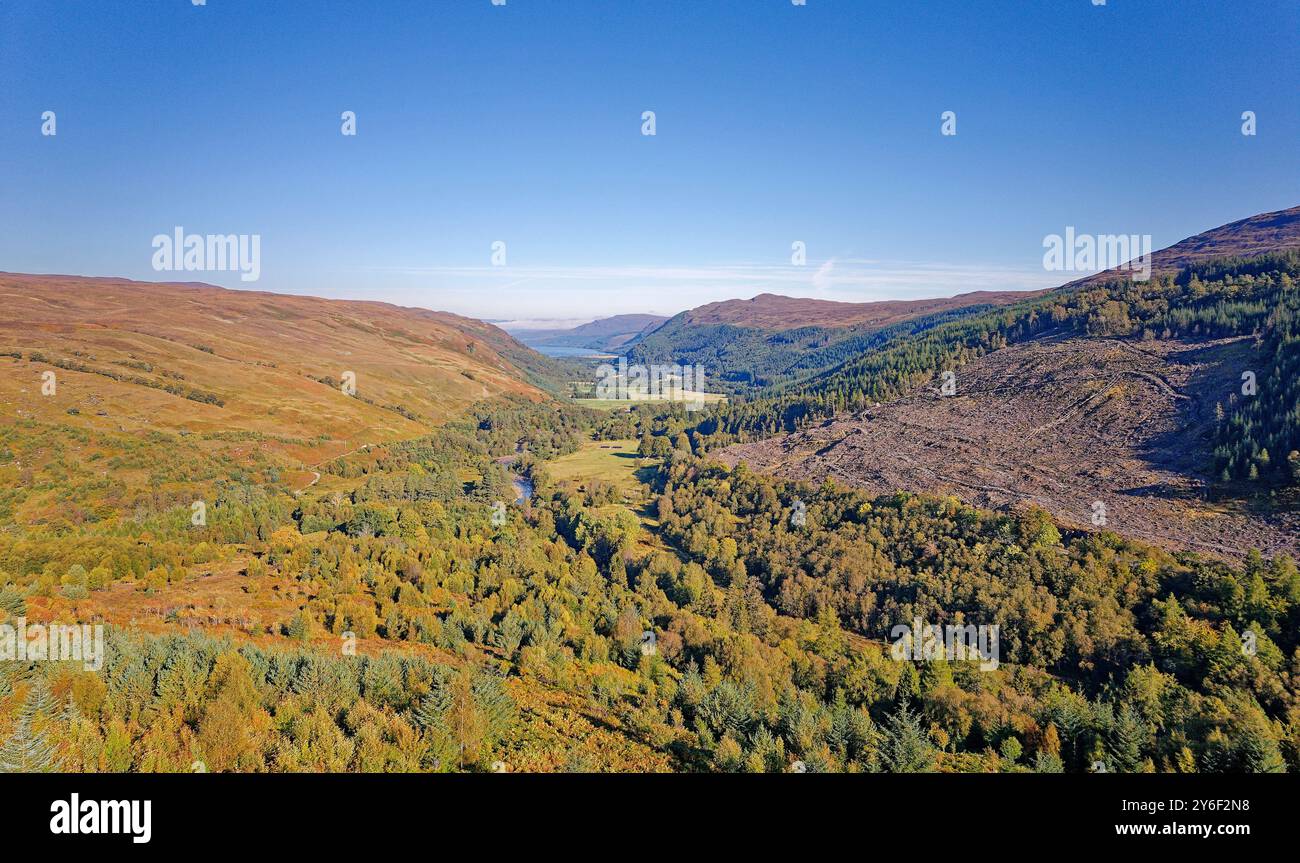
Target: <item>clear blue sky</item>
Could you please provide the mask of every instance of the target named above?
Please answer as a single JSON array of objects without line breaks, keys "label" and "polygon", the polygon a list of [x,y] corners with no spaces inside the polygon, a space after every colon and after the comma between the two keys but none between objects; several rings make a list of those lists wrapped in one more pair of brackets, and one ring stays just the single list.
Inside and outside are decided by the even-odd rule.
[{"label": "clear blue sky", "polygon": [[[1042,270],[1042,238],[1070,225],[1082,232],[1152,234],[1156,248],[1223,222],[1300,203],[1300,4],[1288,0],[988,0],[806,0],[591,0],[385,0],[368,4],[314,0],[150,0],[106,2],[7,0],[0,5],[0,270],[207,281],[232,287],[389,301],[493,318],[575,318],[634,311],[670,313],[704,302],[766,291],[849,300],[944,295],[975,288],[1044,286],[1067,280]],[[262,236],[261,280],[249,285],[233,273],[155,273],[150,242],[178,225],[199,233],[256,233]],[[508,268],[490,267],[491,243],[506,241]],[[791,242],[807,243],[808,266],[790,267]],[[940,114],[956,111],[958,135],[940,136]],[[344,110],[357,112],[357,136],[339,134]],[[41,113],[56,111],[57,136],[41,136]],[[1256,137],[1239,133],[1245,109],[1259,117]],[[657,113],[657,136],[640,134],[644,110]]]}]

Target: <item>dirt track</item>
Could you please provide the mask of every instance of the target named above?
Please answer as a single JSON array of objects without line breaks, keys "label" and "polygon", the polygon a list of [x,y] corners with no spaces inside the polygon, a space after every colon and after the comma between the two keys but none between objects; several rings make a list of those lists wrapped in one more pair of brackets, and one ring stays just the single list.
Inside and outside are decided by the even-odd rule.
[{"label": "dirt track", "polygon": [[742,459],[756,469],[815,482],[831,477],[881,494],[900,489],[955,496],[980,506],[1003,507],[1035,501],[1068,524],[1092,528],[1096,501],[1105,505],[1106,528],[1164,546],[1237,559],[1253,546],[1267,556],[1284,550],[1300,558],[1300,513],[1263,516],[1206,502],[1204,469],[1209,462],[1209,438],[1216,404],[1238,390],[1242,371],[1255,369],[1249,338],[1196,344],[1054,338],[1008,347],[956,370],[956,395],[941,396],[939,379],[904,398],[788,436],[726,448],[718,457],[731,465]]}]

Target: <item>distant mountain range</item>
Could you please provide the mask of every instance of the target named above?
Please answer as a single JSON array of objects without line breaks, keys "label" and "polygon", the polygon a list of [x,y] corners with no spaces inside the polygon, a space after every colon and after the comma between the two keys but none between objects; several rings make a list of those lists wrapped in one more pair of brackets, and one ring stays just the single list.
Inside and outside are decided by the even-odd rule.
[{"label": "distant mountain range", "polygon": [[[891,339],[921,332],[951,321],[1038,297],[1048,291],[975,291],[944,298],[854,303],[762,293],[752,298],[713,302],[666,317],[649,314],[624,314],[600,319],[570,328],[536,329],[507,323],[502,326],[526,346],[551,354],[593,353],[626,355],[631,362],[701,364],[718,387],[734,395],[753,393],[770,386],[799,380],[828,370]],[[1248,256],[1291,247],[1299,243],[1296,208],[1257,215],[1197,234],[1151,255],[1152,275],[1172,274],[1192,264],[1230,256]],[[1064,288],[1080,288],[1113,279],[1120,271],[1107,270],[1070,282]]]},{"label": "distant mountain range", "polygon": [[975,305],[1004,305],[1042,292],[1007,291],[1003,292],[978,291],[945,298],[855,303],[783,296],[765,293],[748,300],[730,300],[707,304],[682,313],[672,320],[684,326],[710,326],[727,325],[776,332],[812,327],[832,329],[858,327],[879,328],[929,314],[934,314]]},{"label": "distant mountain range", "polygon": [[564,329],[528,329],[506,325],[506,329],[522,342],[531,347],[583,348],[603,352],[615,351],[661,325],[668,318],[650,314],[624,314],[595,320],[576,327]]}]

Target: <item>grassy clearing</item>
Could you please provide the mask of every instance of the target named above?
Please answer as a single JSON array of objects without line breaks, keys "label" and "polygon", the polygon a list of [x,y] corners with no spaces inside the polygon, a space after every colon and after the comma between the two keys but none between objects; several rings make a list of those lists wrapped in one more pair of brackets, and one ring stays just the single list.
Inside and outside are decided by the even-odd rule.
[{"label": "grassy clearing", "polygon": [[581,483],[588,480],[599,480],[613,484],[627,495],[644,495],[642,483],[637,474],[643,460],[637,454],[637,440],[616,440],[612,441],[589,441],[578,451],[549,462],[546,468],[553,481],[575,481]]},{"label": "grassy clearing", "polygon": [[634,440],[592,441],[585,444],[581,450],[547,463],[546,470],[554,482],[571,481],[585,488],[588,481],[601,481],[613,485],[621,494],[624,503],[596,507],[598,512],[624,508],[636,515],[646,532],[638,545],[644,550],[653,550],[659,547],[654,531],[658,526],[653,507],[649,485],[654,473],[656,460],[639,457],[636,452],[638,442]]}]

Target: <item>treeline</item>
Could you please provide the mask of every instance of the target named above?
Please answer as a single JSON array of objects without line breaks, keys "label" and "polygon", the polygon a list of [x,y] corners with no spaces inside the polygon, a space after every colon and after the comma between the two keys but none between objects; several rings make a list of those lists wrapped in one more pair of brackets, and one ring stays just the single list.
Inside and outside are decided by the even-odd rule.
[{"label": "treeline", "polygon": [[[33,351],[28,354],[27,358],[30,362],[50,365],[67,370],[99,375],[119,382],[133,384],[163,391],[193,401],[224,407],[225,402],[216,394],[193,387],[166,381],[162,381],[91,366],[82,361],[51,357],[39,352]],[[150,364],[141,362],[119,361],[120,364],[152,373],[154,369]],[[177,380],[184,380],[183,374],[163,370],[158,372],[161,376]],[[7,354],[15,357],[22,356],[18,352]]]},{"label": "treeline", "polygon": [[423,437],[365,448],[364,452],[341,457],[324,465],[324,471],[340,477],[353,478],[373,473],[395,473],[419,465],[426,470],[436,467],[487,474],[486,462],[503,457],[544,460],[576,451],[602,417],[600,412],[558,402],[535,402],[523,397],[504,397],[493,402],[475,406],[468,417],[452,421]]},{"label": "treeline", "polygon": [[[1206,274],[1249,290],[1251,298],[1221,302],[1216,308],[1215,324],[1220,327],[1229,326],[1232,319],[1250,315],[1258,324],[1258,368],[1242,371],[1252,379],[1242,382],[1242,392],[1229,394],[1226,405],[1220,404],[1220,420],[1215,433],[1215,469],[1222,480],[1263,480],[1300,487],[1300,300],[1300,292],[1296,291],[1295,271],[1258,272],[1254,264],[1244,262],[1236,265],[1222,264]],[[1204,291],[1204,282],[1199,287],[1189,280],[1189,291]],[[1256,284],[1262,281],[1267,289],[1259,291]]]}]

